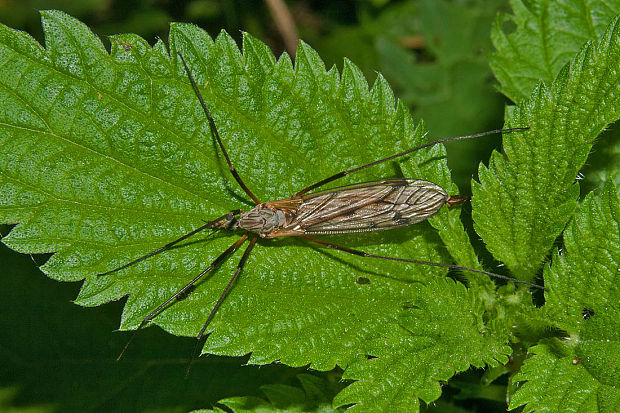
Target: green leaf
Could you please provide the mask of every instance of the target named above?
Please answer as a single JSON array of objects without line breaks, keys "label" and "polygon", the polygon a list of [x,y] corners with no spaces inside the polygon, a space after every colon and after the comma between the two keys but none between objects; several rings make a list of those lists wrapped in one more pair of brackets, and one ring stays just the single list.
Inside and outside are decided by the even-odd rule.
[{"label": "green leaf", "polygon": [[396,326],[386,335],[376,337],[366,343],[365,352],[367,356],[350,365],[344,373],[343,378],[358,380],[340,392],[334,401],[335,405],[356,404],[350,411],[413,411],[419,409],[419,398],[430,404],[441,395],[440,381],[448,380],[456,373],[473,367],[495,366],[506,363],[512,350],[506,344],[505,329],[495,321],[485,322],[483,318],[484,306],[472,291],[453,281],[439,278],[431,281],[426,285],[417,285],[412,300],[402,312],[400,318],[401,326]]},{"label": "green leaf", "polygon": [[584,182],[582,186],[582,194],[588,192],[597,188],[607,181],[611,181],[620,186],[620,168],[617,167],[620,165],[620,129],[616,128],[609,128],[595,144],[587,165],[583,170]]},{"label": "green leaf", "polygon": [[532,280],[556,238],[562,231],[576,207],[579,187],[575,180],[579,170],[584,164],[594,141],[604,128],[620,116],[620,82],[618,67],[620,48],[618,38],[619,26],[617,17],[609,26],[600,42],[587,44],[561,72],[551,86],[540,85],[532,95],[509,114],[507,124],[511,126],[530,126],[530,131],[509,134],[504,137],[504,154],[494,152],[487,167],[481,166],[479,170],[479,183],[473,182],[473,214],[476,230],[496,259],[505,263],[519,279]]},{"label": "green leaf", "polygon": [[595,40],[603,34],[610,20],[620,12],[620,0],[566,0],[561,2],[550,0],[537,1],[511,0],[513,15],[502,14],[498,16],[492,31],[492,40],[497,51],[489,56],[489,63],[500,85],[498,89],[516,103],[521,102],[540,81],[551,83],[568,60],[589,40]]},{"label": "green leaf", "polygon": [[[43,49],[26,34],[0,27],[0,51],[4,65],[1,79],[0,142],[2,152],[0,220],[18,224],[2,242],[21,252],[56,252],[42,269],[49,277],[65,281],[85,280],[77,302],[90,307],[128,296],[120,329],[134,329],[146,315],[201,271],[239,236],[226,233],[201,236],[194,241],[107,277],[94,276],[127,262],[233,209],[250,207],[247,197],[236,185],[210,135],[206,120],[176,54],[181,51],[195,75],[238,172],[262,201],[283,198],[327,176],[421,143],[423,130],[414,128],[409,114],[380,76],[371,89],[356,67],[346,60],[342,76],[334,69],[326,71],[317,53],[301,42],[294,67],[286,54],[276,60],[265,45],[245,34],[242,53],[225,32],[214,41],[195,25],[177,24],[170,29],[170,55],[161,41],[152,47],[135,35],[112,36],[110,54],[83,24],[58,11],[42,13],[47,48]],[[356,359],[366,338],[379,335],[397,323],[397,314],[412,295],[411,282],[437,275],[436,268],[368,260],[308,245],[300,239],[260,240],[237,283],[213,321],[204,352],[239,356],[252,352],[251,363],[279,361],[294,366],[309,365],[323,371]],[[337,242],[378,254],[438,261],[448,259],[437,235],[427,224],[386,233],[334,238]],[[196,335],[235,268],[238,255],[199,285],[187,299],[177,302],[153,321],[176,335]],[[427,178],[454,192],[440,147],[404,158],[408,175]],[[472,246],[457,244],[466,238],[460,226],[451,226],[440,238],[459,241],[449,248],[467,257]],[[387,163],[339,184],[395,175],[393,165]],[[442,212],[440,219],[456,219],[458,209]],[[370,284],[354,282],[359,277],[369,278]]]},{"label": "green leaf", "polygon": [[545,270],[546,284],[549,290],[546,294],[545,312],[564,330],[573,335],[584,323],[584,312],[606,312],[618,305],[618,271],[620,264],[620,206],[616,188],[609,182],[603,187],[600,199],[591,193],[587,196],[576,215],[563,234],[564,246],[561,253],[555,252],[553,259],[553,265]]},{"label": "green leaf", "polygon": [[[331,400],[335,394],[334,390],[335,386],[323,379],[307,374],[301,374],[296,377],[301,384],[302,388],[286,385],[267,385],[260,388],[268,400],[257,397],[238,397],[225,399],[218,402],[218,404],[223,405],[235,413],[252,412],[327,412],[343,411],[341,409],[336,409],[331,407]],[[217,408],[214,411],[222,412],[229,411]]]},{"label": "green leaf", "polygon": [[[500,84],[499,89],[515,102],[523,100],[540,81],[550,84],[558,74],[560,70],[587,41],[596,39],[602,35],[609,21],[620,12],[620,0],[592,1],[553,1],[527,2],[515,0],[512,4],[513,8],[513,15],[502,15],[497,18],[492,34],[492,39],[497,51],[488,57],[490,64]],[[620,135],[615,129],[605,134],[592,151],[588,164],[582,171],[585,182],[581,185],[582,195],[599,186],[606,180],[612,180],[620,185],[620,173],[617,166],[620,162]]]},{"label": "green leaf", "polygon": [[557,328],[565,330],[569,336],[567,340],[548,340],[530,349],[534,356],[526,361],[521,372],[514,377],[514,381],[527,381],[516,393],[510,403],[510,409],[526,404],[526,411],[546,410],[565,411],[615,411],[620,402],[620,290],[618,277],[620,265],[620,200],[617,189],[612,183],[607,183],[598,197],[591,194],[586,198],[564,234],[564,251],[560,254],[554,254],[553,265],[545,271],[547,301],[544,310]]},{"label": "green leaf", "polygon": [[13,407],[13,400],[18,393],[18,389],[14,387],[0,387],[0,408],[3,412],[10,413],[51,413],[56,410],[50,405],[35,405],[31,403],[27,406]]},{"label": "green leaf", "polygon": [[509,408],[513,409],[527,403],[525,410],[529,412],[545,410],[559,411],[596,412],[615,412],[620,402],[620,394],[618,388],[598,382],[586,367],[581,364],[581,360],[574,356],[567,353],[558,353],[558,342],[540,344],[532,348],[533,357],[526,361],[520,373],[512,379],[517,380],[528,380],[512,398]]}]

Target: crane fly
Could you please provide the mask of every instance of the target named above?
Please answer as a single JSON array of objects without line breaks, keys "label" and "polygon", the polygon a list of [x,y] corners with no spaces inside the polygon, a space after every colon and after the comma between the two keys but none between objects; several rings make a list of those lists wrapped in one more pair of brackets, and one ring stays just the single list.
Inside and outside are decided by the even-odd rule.
[{"label": "crane fly", "polygon": [[311,191],[347,175],[440,143],[473,138],[494,134],[525,130],[529,127],[496,130],[470,135],[442,139],[427,143],[346,171],[340,172],[305,188],[289,198],[262,203],[245,184],[230,160],[210,111],[183,56],[178,53],[192,88],[201,105],[209,124],[211,133],[220,149],[235,180],[256,205],[249,212],[237,209],[208,222],[175,240],[128,263],[98,276],[104,276],[117,272],[164,251],[204,230],[243,230],[244,234],[218,256],[208,267],[153,310],[143,319],[118,357],[120,359],[139,330],[152,320],[175,300],[184,298],[204,276],[228,258],[249,238],[249,242],[232,277],[222,292],[196,338],[197,346],[242,270],[258,238],[271,238],[296,236],[311,242],[361,257],[381,259],[468,271],[525,284],[537,288],[545,288],[532,283],[485,271],[462,266],[371,254],[313,237],[320,235],[372,232],[408,226],[425,220],[436,213],[445,205],[449,207],[467,202],[468,196],[450,195],[440,186],[431,182],[419,179],[394,178],[349,185],[317,192]]}]

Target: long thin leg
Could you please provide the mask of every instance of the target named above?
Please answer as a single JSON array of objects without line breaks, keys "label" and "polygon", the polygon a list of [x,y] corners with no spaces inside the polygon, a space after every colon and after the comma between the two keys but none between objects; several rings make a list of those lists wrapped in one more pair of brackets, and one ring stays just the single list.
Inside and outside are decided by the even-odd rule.
[{"label": "long thin leg", "polygon": [[294,195],[293,197],[300,196],[325,184],[350,174],[381,163],[403,156],[415,151],[441,143],[475,138],[500,133],[508,133],[518,131],[528,130],[529,126],[524,128],[519,128],[499,129],[475,134],[441,139],[430,142],[378,160],[372,162],[352,169],[340,172],[305,188]]},{"label": "long thin leg", "polygon": [[131,266],[140,262],[152,256],[169,249],[170,248],[180,242],[204,230],[210,228],[214,228],[214,225],[226,219],[231,219],[235,215],[239,214],[241,210],[234,210],[214,220],[206,222],[204,225],[192,231],[173,241],[130,262],[112,270],[103,273],[97,274],[97,277],[111,274]]},{"label": "long thin leg", "polygon": [[185,68],[192,87],[202,106],[209,123],[212,134],[214,135],[220,147],[232,174],[235,179],[244,191],[256,204],[260,204],[259,200],[244,183],[233,165],[223,144],[210,111],[199,90],[191,72],[182,55],[179,52],[178,54]]},{"label": "long thin leg", "polygon": [[326,241],[303,235],[301,237],[310,241],[316,243],[335,249],[363,257],[383,259],[410,263],[427,265],[451,269],[460,270],[478,273],[493,277],[527,285],[531,287],[546,290],[545,287],[532,283],[485,271],[457,265],[436,263],[411,259],[392,257],[376,255],[342,246]]},{"label": "long thin leg", "polygon": [[245,264],[249,255],[253,248],[258,238],[255,235],[251,240],[242,257],[233,276],[223,291],[220,296],[199,333],[196,337],[196,344],[186,371],[186,378],[189,373],[192,361],[193,361],[197,353],[199,344],[212,320],[225,299],[228,293],[237,279]]},{"label": "long thin leg", "polygon": [[151,320],[156,316],[172,302],[177,298],[193,287],[200,279],[218,265],[227,259],[229,255],[233,253],[248,237],[248,234],[246,233],[226,250],[222,253],[210,264],[208,268],[203,271],[197,276],[183,287],[176,292],[144,318],[127,343],[117,358],[117,360],[120,360],[131,343],[139,331]]}]

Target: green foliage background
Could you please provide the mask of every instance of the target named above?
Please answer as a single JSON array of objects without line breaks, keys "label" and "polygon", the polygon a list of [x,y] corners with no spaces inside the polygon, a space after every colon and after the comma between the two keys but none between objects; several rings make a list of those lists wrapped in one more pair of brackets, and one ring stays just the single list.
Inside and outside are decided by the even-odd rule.
[{"label": "green foliage background", "polygon": [[[319,110],[302,113],[301,118],[325,119],[325,124],[301,126],[324,140],[301,149],[316,160],[310,164],[274,139],[271,154],[246,146],[250,140],[247,123],[239,122],[233,109],[217,109],[214,113],[243,177],[266,199],[278,198],[322,177],[422,139],[422,129],[414,133],[404,110],[372,112],[393,105],[388,85],[380,79],[369,94],[362,73],[372,80],[380,67],[416,116],[424,118],[433,137],[473,132],[501,125],[502,97],[494,91],[487,57],[504,94],[521,105],[507,115],[508,126],[532,125],[533,132],[504,137],[504,155],[494,154],[488,166],[479,167],[480,183],[473,186],[475,228],[491,252],[518,277],[531,281],[574,211],[578,214],[564,235],[563,252],[554,254],[552,267],[545,267],[546,306],[535,310],[526,291],[502,287],[497,295],[488,279],[469,277],[470,291],[428,270],[381,263],[363,263],[329,252],[330,258],[286,239],[278,248],[263,248],[249,264],[265,275],[255,283],[240,279],[236,303],[257,313],[246,322],[248,312],[222,314],[206,347],[209,353],[242,355],[251,350],[254,364],[279,360],[298,367],[309,363],[321,370],[347,366],[345,378],[358,381],[340,392],[351,381],[341,381],[339,368],[321,374],[282,365],[240,366],[247,358],[202,357],[187,380],[181,379],[193,342],[149,328],[141,334],[122,363],[111,361],[128,337],[114,333],[122,306],[119,302],[85,310],[71,304],[80,286],[54,284],[33,267],[30,257],[15,255],[3,247],[2,362],[8,368],[0,377],[0,407],[39,411],[94,410],[184,410],[205,407],[230,396],[246,396],[224,402],[236,411],[270,409],[330,410],[334,407],[356,403],[356,410],[414,410],[421,399],[429,403],[441,395],[439,383],[472,366],[489,366],[484,376],[471,371],[455,377],[434,409],[504,409],[507,376],[509,397],[523,380],[528,382],[510,401],[512,408],[528,403],[528,409],[580,407],[611,412],[618,401],[617,338],[608,335],[617,329],[618,291],[614,289],[618,266],[617,133],[598,134],[618,116],[617,29],[607,27],[620,8],[615,2],[590,2],[585,8],[574,2],[511,3],[511,14],[496,14],[504,2],[371,2],[344,11],[336,5],[316,9],[304,2],[291,2],[293,8],[321,18],[318,32],[311,18],[298,19],[301,36],[319,52],[303,44],[297,53],[301,84],[289,83],[291,64],[282,59],[271,90],[287,85]],[[207,206],[178,192],[138,199],[130,185],[117,195],[98,186],[110,204],[151,204],[153,216],[162,215],[148,244],[154,246],[209,217],[236,206],[243,198],[224,170],[202,124],[199,156],[185,172],[170,167],[185,159],[180,141],[171,138],[157,159],[132,160],[157,172],[157,164],[182,181],[189,170],[194,187],[184,188],[211,201]],[[191,45],[201,33],[177,24],[168,40],[168,20],[190,20],[236,34],[238,26],[269,42],[278,57],[281,47],[264,10],[255,13],[238,1],[220,11],[221,2],[185,2],[173,12],[157,5],[148,10],[132,9],[127,18],[106,3],[94,2],[80,10],[65,10],[91,19],[98,33],[141,31],[146,40],[158,33],[196,64]],[[112,286],[89,278],[77,301],[90,306],[133,292],[123,314],[122,328],[135,327],[145,312],[188,278],[165,279],[178,262],[190,273],[196,269],[195,254],[180,248],[164,259],[127,273],[124,282]],[[431,221],[439,236],[427,225],[389,236],[343,237],[340,242],[390,255],[449,260],[438,239],[459,264],[478,266],[455,210]],[[140,55],[146,72],[156,70],[170,84],[156,111],[186,135],[202,121],[182,72],[167,65],[162,42],[151,60],[146,44],[134,35],[112,37],[112,50],[118,62]],[[144,250],[145,246],[128,244],[120,255],[100,254],[77,244],[44,265],[48,275],[65,280],[85,278]],[[233,265],[231,261],[207,287],[156,320],[165,329],[182,335],[193,335]],[[456,192],[437,150],[377,169],[359,179],[397,175],[422,176]],[[227,76],[218,77],[218,69],[236,66],[239,55],[230,38],[222,35],[211,50],[219,61],[195,70],[202,84],[208,78],[207,101],[229,102]],[[318,275],[305,289],[324,288],[319,301],[331,304],[313,313],[301,304],[270,309],[261,285],[289,292],[307,272]],[[295,104],[268,111],[287,101],[243,102],[236,103],[255,118],[249,129],[260,135],[260,122],[268,120],[280,134],[293,129],[301,108]],[[329,123],[332,113],[367,114],[355,136],[366,136],[370,127],[391,118],[394,130],[375,129],[366,151],[351,152],[338,146],[338,122]],[[82,30],[78,37],[90,39],[87,30],[54,13],[48,15],[47,47],[56,50],[56,63],[80,78],[80,69],[63,58],[63,36]],[[449,148],[449,162],[462,193],[468,193],[469,177],[489,150],[476,144]],[[25,231],[17,226],[5,242],[22,252],[56,251],[63,241],[39,236],[50,228],[32,219]],[[251,66],[247,87],[272,62],[267,49],[250,36],[243,40],[246,63]],[[373,274],[434,274],[424,285],[406,290]],[[277,321],[282,312],[300,323],[332,312],[344,317],[328,316],[340,324],[320,324],[318,332]],[[83,239],[113,240],[105,229],[123,225],[98,216],[93,229],[82,228]],[[307,257],[306,269],[282,277],[278,249],[292,257]],[[100,201],[86,178],[59,191]],[[545,390],[549,366],[580,384],[577,395],[561,380]],[[218,238],[201,243],[206,262],[232,240]],[[26,145],[4,152],[5,176],[15,171],[14,153],[27,160]],[[163,275],[157,290],[134,280],[143,272]],[[335,72],[318,73],[319,57],[340,67],[344,80],[337,82]],[[253,330],[258,318],[281,329],[281,338]],[[1,20],[14,27],[30,21],[15,10]],[[63,183],[63,172],[49,166],[46,186]],[[326,325],[342,337],[315,346]],[[370,286],[352,284],[351,270],[370,277]],[[411,35],[426,40],[421,50],[403,47]],[[316,104],[316,97],[302,91],[318,89],[335,99]],[[20,192],[20,202],[47,201],[36,193]],[[87,70],[99,71],[105,89],[105,61]],[[138,88],[119,92],[134,99],[145,94]],[[516,377],[528,346],[534,355]],[[4,215],[6,223],[21,217],[9,208]],[[595,137],[599,141],[586,167],[582,169]],[[503,326],[517,324],[519,333],[508,336]],[[579,186],[572,182],[580,169],[587,177]],[[398,328],[388,320],[378,317],[398,313]],[[298,330],[298,339],[285,344],[289,333]],[[578,191],[589,195],[578,209]],[[575,56],[589,38],[596,42]],[[55,228],[58,234],[75,230],[69,226]],[[272,169],[256,170],[257,159]],[[4,42],[13,42],[11,32],[4,31]],[[581,340],[565,341],[561,331]],[[28,43],[14,42],[13,47],[28,49]],[[584,324],[584,308],[594,315]],[[424,375],[413,366],[430,366]],[[572,67],[557,73],[573,57]],[[413,300],[399,311],[400,300]],[[533,92],[539,79],[548,83]],[[185,214],[169,220],[179,208]],[[360,353],[379,358],[358,359]],[[503,367],[512,351],[512,364]],[[98,105],[95,97],[85,107]],[[356,69],[343,55],[361,66]],[[568,135],[574,141],[558,143]],[[544,167],[550,158],[558,164]],[[462,309],[462,315],[445,310]]]}]

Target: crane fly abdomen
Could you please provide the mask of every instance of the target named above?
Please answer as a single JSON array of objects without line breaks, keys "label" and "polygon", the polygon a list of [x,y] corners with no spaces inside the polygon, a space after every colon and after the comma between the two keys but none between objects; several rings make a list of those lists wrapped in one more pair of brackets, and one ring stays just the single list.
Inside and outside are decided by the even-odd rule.
[{"label": "crane fly abdomen", "polygon": [[[391,229],[414,224],[425,220],[434,214],[452,198],[438,185],[427,181],[414,179],[387,179],[383,180],[346,186],[289,199],[263,203],[247,213],[241,215],[240,220],[244,219],[245,214],[263,214],[267,217],[276,216],[281,218],[277,229],[271,223],[263,228],[269,227],[270,231],[254,231],[267,238],[302,235],[356,233]],[[252,231],[246,225],[239,225],[240,227]],[[252,229],[260,229],[258,225]]]}]

